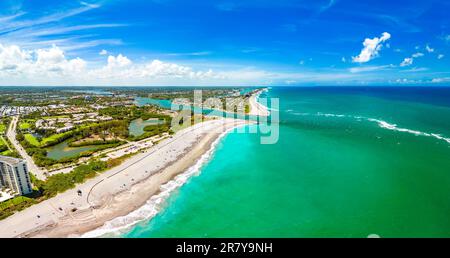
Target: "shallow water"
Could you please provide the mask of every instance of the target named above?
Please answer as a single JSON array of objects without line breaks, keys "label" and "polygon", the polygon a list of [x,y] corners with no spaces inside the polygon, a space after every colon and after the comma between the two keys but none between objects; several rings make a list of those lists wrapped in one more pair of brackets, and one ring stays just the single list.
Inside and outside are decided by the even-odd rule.
[{"label": "shallow water", "polygon": [[57,160],[64,158],[71,157],[75,156],[83,152],[96,149],[99,146],[91,146],[73,147],[69,147],[67,141],[55,145],[48,148],[47,149],[47,157]]},{"label": "shallow water", "polygon": [[155,125],[164,123],[164,121],[162,120],[158,120],[152,119],[143,121],[145,120],[141,119],[136,119],[132,121],[131,120],[129,127],[129,131],[130,135],[139,136],[143,134],[144,132],[144,128],[149,125]]},{"label": "shallow water", "polygon": [[[445,103],[450,103],[450,89],[431,88],[427,89],[345,88],[273,88],[267,95],[280,98],[280,139],[275,145],[260,145],[260,135],[232,133],[221,140],[209,162],[204,165],[198,175],[191,178],[160,207],[161,211],[152,220],[139,223],[119,236],[124,237],[366,237],[372,233],[384,237],[450,237],[450,159],[450,144],[447,140],[450,136],[450,107]],[[431,96],[440,96],[435,103]]]}]

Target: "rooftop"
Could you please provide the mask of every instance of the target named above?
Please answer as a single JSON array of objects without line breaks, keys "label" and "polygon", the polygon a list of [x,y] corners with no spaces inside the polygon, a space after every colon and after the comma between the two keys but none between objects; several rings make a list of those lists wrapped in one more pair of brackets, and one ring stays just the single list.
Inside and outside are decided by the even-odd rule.
[{"label": "rooftop", "polygon": [[5,156],[1,156],[0,154],[0,162],[4,162],[9,164],[13,164],[14,165],[19,163],[23,161],[23,160],[11,157]]}]

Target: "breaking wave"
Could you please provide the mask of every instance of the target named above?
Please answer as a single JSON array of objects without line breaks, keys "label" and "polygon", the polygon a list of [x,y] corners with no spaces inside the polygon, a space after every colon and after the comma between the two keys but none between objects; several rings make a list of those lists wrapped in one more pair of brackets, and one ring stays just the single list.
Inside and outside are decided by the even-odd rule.
[{"label": "breaking wave", "polygon": [[178,175],[173,179],[160,187],[160,193],[151,197],[145,204],[136,210],[124,216],[115,218],[107,222],[101,227],[86,233],[81,236],[83,238],[89,238],[107,236],[117,236],[125,232],[138,223],[152,218],[158,214],[164,207],[166,201],[174,191],[178,189],[188,181],[191,177],[200,173],[203,165],[209,161],[217,146],[221,139],[228,133],[236,128],[236,126],[222,133],[212,144],[210,149],[205,153],[201,157],[195,164],[182,173]]},{"label": "breaking wave", "polygon": [[385,121],[376,119],[369,118],[368,121],[370,121],[378,123],[379,127],[386,129],[413,134],[417,136],[420,136],[433,137],[437,139],[445,141],[450,144],[450,138],[447,138],[435,133],[428,133],[410,129],[397,127],[397,125],[395,124],[391,124]]},{"label": "breaking wave", "polygon": [[301,116],[305,116],[312,115],[326,117],[350,118],[356,119],[359,121],[364,120],[377,123],[380,128],[401,132],[412,134],[418,136],[432,137],[436,139],[444,141],[450,144],[450,138],[442,136],[441,134],[424,132],[421,131],[398,127],[397,124],[393,124],[380,119],[370,118],[362,116],[346,115],[342,114],[324,113],[319,112],[311,114],[309,113],[299,113],[291,112],[291,114]]}]

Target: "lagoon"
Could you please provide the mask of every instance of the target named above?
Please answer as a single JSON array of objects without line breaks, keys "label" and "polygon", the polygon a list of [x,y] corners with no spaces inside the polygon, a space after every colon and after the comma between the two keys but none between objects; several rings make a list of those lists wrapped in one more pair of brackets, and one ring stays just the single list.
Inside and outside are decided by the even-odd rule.
[{"label": "lagoon", "polygon": [[83,152],[93,150],[99,147],[97,146],[90,146],[74,147],[70,147],[69,148],[67,140],[63,142],[58,144],[47,148],[47,157],[53,159],[58,160],[63,158],[67,158],[75,156]]},{"label": "lagoon", "polygon": [[140,118],[132,121],[131,122],[129,126],[129,131],[130,135],[136,136],[140,136],[141,135],[145,132],[144,129],[146,126],[151,125],[156,125],[164,123],[164,120],[152,119],[154,118],[149,119],[144,121],[144,120]]},{"label": "lagoon", "polygon": [[172,102],[170,100],[162,99],[156,99],[144,97],[136,97],[135,100],[137,106],[144,106],[148,104],[156,105],[161,107],[170,109],[171,107]]}]

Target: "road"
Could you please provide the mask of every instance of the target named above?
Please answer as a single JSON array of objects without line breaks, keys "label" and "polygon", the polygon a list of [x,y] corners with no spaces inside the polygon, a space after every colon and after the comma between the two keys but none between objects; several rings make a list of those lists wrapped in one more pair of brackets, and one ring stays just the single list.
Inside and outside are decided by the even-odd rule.
[{"label": "road", "polygon": [[19,118],[18,116],[13,116],[9,127],[6,135],[14,147],[22,157],[22,158],[26,160],[29,171],[39,179],[41,180],[45,180],[46,178],[45,171],[39,168],[34,162],[32,158],[26,152],[20,144],[16,139],[16,131],[17,125]]}]

